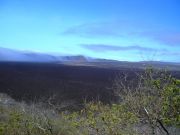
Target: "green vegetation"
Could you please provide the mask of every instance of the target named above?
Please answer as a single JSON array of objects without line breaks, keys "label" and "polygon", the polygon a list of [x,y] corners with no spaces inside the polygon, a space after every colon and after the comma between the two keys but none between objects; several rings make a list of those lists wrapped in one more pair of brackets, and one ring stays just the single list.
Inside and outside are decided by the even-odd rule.
[{"label": "green vegetation", "polygon": [[[96,135],[128,135],[135,134],[135,132],[132,127],[132,125],[136,123],[138,120],[136,116],[133,113],[126,111],[123,105],[114,104],[110,106],[111,105],[104,105],[100,102],[95,103],[93,102],[85,104],[85,108],[83,109],[79,112],[75,112],[69,115],[65,115],[66,120],[70,121],[73,126],[77,128],[82,129],[83,133],[84,134],[89,134],[93,133]],[[84,129],[86,130],[83,131],[83,128]]]},{"label": "green vegetation", "polygon": [[[166,72],[162,71],[158,71],[151,68],[148,68],[145,73],[138,75],[138,79],[132,83],[131,82],[127,83],[127,79],[125,75],[123,78],[117,78],[114,83],[114,93],[121,101],[117,103],[108,104],[104,104],[101,102],[93,102],[84,103],[84,108],[78,111],[68,111],[58,112],[55,108],[46,107],[42,104],[28,105],[23,103],[19,103],[13,100],[9,97],[4,95],[5,94],[0,94],[0,135],[126,135],[149,134],[147,135],[156,134],[177,134],[180,127],[180,80],[175,79]],[[175,131],[171,131],[172,127],[178,129]]]},{"label": "green vegetation", "polygon": [[133,130],[132,125],[139,121],[136,116],[130,112],[125,111],[123,105],[114,104],[112,105],[104,105],[100,102],[94,103],[96,102],[89,102],[91,103],[86,103],[84,109],[76,112],[54,112],[50,110],[42,109],[37,109],[40,107],[36,107],[18,104],[12,106],[8,106],[1,104],[0,109],[0,135],[58,135],[88,135],[92,134],[97,135],[131,135],[135,134],[135,130]]},{"label": "green vegetation", "polygon": [[169,134],[169,132],[166,127],[166,126],[170,126],[174,127],[175,126],[179,128],[180,126],[180,81],[172,77],[168,72],[161,70],[156,70],[152,68],[147,68],[144,74],[138,75],[138,79],[139,80],[133,81],[137,83],[130,83],[127,85],[124,84],[122,80],[124,79],[126,82],[126,75],[122,78],[118,78],[115,82],[115,94],[121,98],[121,104],[123,103],[127,110],[134,114],[139,118],[141,124],[142,123],[148,124],[149,128],[151,134],[158,134],[158,133],[161,128],[164,133]]}]

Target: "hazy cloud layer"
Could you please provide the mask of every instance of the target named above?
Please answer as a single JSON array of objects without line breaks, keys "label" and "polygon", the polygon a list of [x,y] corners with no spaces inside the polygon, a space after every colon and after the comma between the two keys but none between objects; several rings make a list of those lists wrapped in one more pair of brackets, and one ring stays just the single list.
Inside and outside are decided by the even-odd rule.
[{"label": "hazy cloud layer", "polygon": [[113,21],[112,23],[106,22],[101,22],[99,23],[87,23],[79,25],[78,25],[71,27],[63,32],[62,34],[67,35],[83,36],[87,37],[104,36],[118,36],[119,34],[120,33],[116,30],[117,28],[117,23],[116,25]]},{"label": "hazy cloud layer", "polygon": [[67,35],[77,36],[88,37],[105,37],[103,38],[110,37],[115,37],[113,38],[122,37],[139,37],[139,38],[143,37],[155,40],[156,41],[162,43],[166,45],[175,46],[180,46],[180,31],[167,30],[165,31],[161,29],[163,28],[159,28],[156,26],[150,26],[142,23],[138,23],[126,21],[121,21],[117,20],[119,21],[100,22],[89,23],[85,23],[80,25],[73,26],[69,28],[62,33],[60,34]]},{"label": "hazy cloud layer", "polygon": [[175,56],[180,57],[180,52],[174,52],[169,51],[165,52],[162,52],[158,55],[165,56]]},{"label": "hazy cloud layer", "polygon": [[113,45],[97,44],[83,44],[81,45],[82,47],[95,52],[101,52],[116,51],[129,51],[133,50],[147,52],[157,51],[157,50],[152,48],[142,47],[137,45],[129,46],[117,46]]},{"label": "hazy cloud layer", "polygon": [[167,45],[174,46],[180,46],[180,32],[171,32],[173,31],[166,32],[160,31],[162,32],[148,32],[136,33],[139,35],[151,38],[157,41]]},{"label": "hazy cloud layer", "polygon": [[[141,55],[147,56],[145,55],[152,57],[160,56],[167,57],[180,57],[180,52],[176,51],[172,51],[165,49],[161,48],[163,49],[156,49],[152,48],[144,47],[138,45],[126,46],[117,46],[113,45],[99,44],[81,44],[81,48],[82,47],[89,50],[94,52],[97,53],[115,52],[120,51],[124,51],[122,52],[127,51],[125,52],[130,51],[138,51],[140,55],[142,52],[143,54]],[[131,53],[135,53],[137,52],[133,52]]]},{"label": "hazy cloud layer", "polygon": [[143,30],[147,28],[151,28],[150,26],[143,23],[138,23],[130,21],[124,20],[118,20],[119,19],[115,20],[100,22],[96,22],[86,23],[78,25],[73,26],[69,28],[60,34],[67,35],[81,36],[92,37],[114,37],[125,36],[132,35],[132,33],[136,34],[143,31]]}]

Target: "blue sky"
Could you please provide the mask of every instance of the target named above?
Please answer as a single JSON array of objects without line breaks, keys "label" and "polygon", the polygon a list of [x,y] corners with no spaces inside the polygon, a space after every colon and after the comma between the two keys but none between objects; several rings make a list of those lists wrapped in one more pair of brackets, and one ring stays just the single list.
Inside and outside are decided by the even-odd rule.
[{"label": "blue sky", "polygon": [[135,61],[152,60],[176,62],[180,62],[180,0],[0,0],[0,47],[13,48],[11,49],[26,50],[40,52],[68,55],[82,55],[101,58],[121,60],[124,61]]}]

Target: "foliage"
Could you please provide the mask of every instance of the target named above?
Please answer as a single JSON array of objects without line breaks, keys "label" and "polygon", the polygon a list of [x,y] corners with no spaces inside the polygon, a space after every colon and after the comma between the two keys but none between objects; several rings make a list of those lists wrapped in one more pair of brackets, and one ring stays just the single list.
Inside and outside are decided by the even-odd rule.
[{"label": "foliage", "polygon": [[170,81],[172,81],[171,84],[166,87],[163,93],[164,100],[163,103],[163,114],[164,122],[167,124],[171,125],[175,125],[179,127],[180,127],[180,80],[178,80],[174,78]]},{"label": "foliage", "polygon": [[128,135],[135,134],[135,130],[133,133],[132,125],[138,121],[138,120],[135,115],[130,112],[126,111],[123,105],[114,104],[110,105],[104,105],[100,102],[94,103],[96,102],[92,102],[85,104],[85,106],[86,107],[79,112],[75,112],[69,115],[67,115],[65,116],[67,120],[69,120],[74,127],[79,128],[86,131],[83,131],[83,134],[90,134],[91,132],[95,135]]},{"label": "foliage", "polygon": [[85,107],[80,111],[70,112],[67,111],[63,112],[55,112],[55,110],[52,111],[44,108],[40,108],[39,106],[32,105],[28,105],[21,103],[16,103],[12,106],[8,104],[4,104],[0,102],[0,135],[58,135],[91,135],[89,134],[98,135],[134,135],[135,133],[133,126],[138,120],[136,116],[130,112],[126,111],[124,105],[114,104],[110,105],[106,105],[100,102],[95,102],[85,103]]},{"label": "foliage", "polygon": [[31,106],[28,106],[23,104],[23,108],[21,103],[15,104],[12,106],[4,104],[1,104],[1,101],[0,104],[0,135],[74,135],[78,134],[76,129],[70,126],[69,124],[56,114],[49,110]]},{"label": "foliage", "polygon": [[139,118],[141,123],[145,123],[148,124],[151,129],[151,134],[155,134],[160,132],[156,130],[160,127],[168,134],[168,132],[164,125],[165,124],[171,126],[179,126],[180,122],[180,85],[180,81],[174,78],[166,71],[162,70],[158,70],[151,68],[147,68],[144,73],[145,74],[138,74],[137,80],[132,83],[134,84],[129,83],[129,85],[125,85],[126,81],[126,75],[124,78],[125,81],[123,82],[122,83],[122,78],[118,78],[115,82],[115,94],[119,96],[121,98],[121,102],[123,102],[128,110],[134,114]]}]

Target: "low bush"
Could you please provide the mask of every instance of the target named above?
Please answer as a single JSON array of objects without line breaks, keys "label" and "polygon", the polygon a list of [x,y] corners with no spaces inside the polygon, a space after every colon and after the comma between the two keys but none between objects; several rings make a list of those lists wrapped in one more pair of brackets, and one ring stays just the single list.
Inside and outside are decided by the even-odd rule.
[{"label": "low bush", "polygon": [[138,79],[132,82],[134,83],[128,82],[130,83],[126,82],[127,80],[127,75],[126,75],[122,78],[123,77],[115,79],[114,88],[114,92],[121,100],[119,101],[125,105],[126,109],[132,113],[139,118],[140,122],[140,123],[144,123],[147,127],[146,134],[161,134],[159,133],[167,134],[171,134],[168,130],[169,127],[175,127],[179,130],[180,122],[180,80],[177,79],[171,76],[167,71],[163,70],[159,70],[151,68],[147,68],[143,75],[142,74],[138,75]]},{"label": "low bush", "polygon": [[0,135],[93,135],[134,135],[135,133],[132,125],[136,123],[138,120],[136,116],[130,112],[125,111],[124,106],[116,104],[109,105],[105,105],[100,102],[95,102],[85,103],[84,109],[74,112],[67,112],[69,111],[61,112],[57,112],[54,110],[50,110],[33,105],[28,105],[21,103],[14,102],[13,106],[6,104],[0,103]]}]

